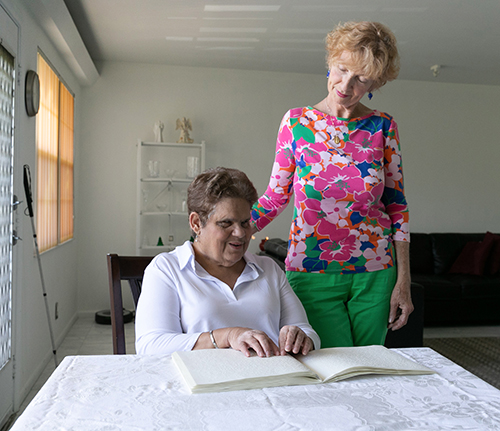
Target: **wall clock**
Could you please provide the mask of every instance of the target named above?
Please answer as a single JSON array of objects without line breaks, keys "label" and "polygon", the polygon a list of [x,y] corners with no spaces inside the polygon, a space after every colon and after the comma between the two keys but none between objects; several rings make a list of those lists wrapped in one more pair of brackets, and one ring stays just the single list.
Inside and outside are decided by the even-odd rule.
[{"label": "wall clock", "polygon": [[40,86],[39,82],[39,78],[36,72],[32,70],[28,70],[26,74],[25,91],[25,99],[26,111],[28,116],[32,117],[36,115],[38,111],[39,107]]}]

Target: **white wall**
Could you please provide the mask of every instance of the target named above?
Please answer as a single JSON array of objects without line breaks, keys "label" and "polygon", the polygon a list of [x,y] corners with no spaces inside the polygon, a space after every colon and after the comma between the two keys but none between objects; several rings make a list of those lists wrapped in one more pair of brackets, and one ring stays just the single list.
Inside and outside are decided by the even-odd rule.
[{"label": "white wall", "polygon": [[[77,211],[79,311],[95,311],[109,307],[105,253],[135,254],[136,140],[154,140],[153,125],[158,120],[165,122],[164,141],[176,141],[175,120],[183,115],[192,119],[194,141],[206,140],[207,146],[207,167],[220,166],[234,167],[245,171],[261,193],[266,189],[273,160],[276,135],[280,121],[287,108],[317,103],[326,93],[326,76],[107,62],[101,65],[101,76],[95,85],[85,91],[83,95],[81,150],[79,165],[81,187],[77,196]],[[488,230],[500,232],[500,199],[493,189],[498,177],[496,165],[500,159],[500,150],[495,129],[498,113],[497,102],[500,97],[500,87],[448,84],[429,82],[394,81],[376,93],[369,105],[394,115],[400,127],[407,194],[411,211],[411,226],[413,231],[424,232],[466,231],[482,232]],[[249,250],[256,251],[262,236],[287,238],[291,214],[291,208],[256,237]]]},{"label": "white wall", "polygon": [[[230,166],[244,170],[255,183],[260,193],[265,190],[274,153],[274,142],[280,120],[287,108],[308,101],[312,103],[321,98],[324,90],[322,86],[323,79],[316,76],[213,69],[207,69],[107,62],[101,66],[101,76],[97,83],[84,92],[82,131],[83,150],[80,161],[80,181],[82,187],[77,198],[79,253],[79,310],[95,311],[109,307],[108,300],[105,253],[135,254],[136,140],[154,140],[153,125],[158,120],[165,122],[164,141],[175,142],[180,134],[175,129],[175,119],[184,116],[191,118],[193,125],[192,138],[198,142],[205,139],[207,146],[207,167]],[[277,223],[264,234],[286,237],[288,228]],[[306,85],[310,79],[316,81],[316,85]],[[293,92],[286,90],[298,86]]]},{"label": "white wall", "polygon": [[[77,117],[79,112],[80,86],[59,54],[39,26],[21,3],[16,0],[1,0],[1,4],[19,26],[20,43],[16,62],[19,66],[16,90],[16,127],[14,135],[15,145],[14,191],[22,202],[16,216],[19,235],[22,239],[14,249],[13,310],[13,353],[15,357],[15,407],[18,407],[48,362],[52,360],[52,351],[38,265],[34,256],[33,235],[30,218],[24,214],[26,201],[23,185],[23,164],[29,164],[31,172],[33,193],[35,193],[36,179],[35,118],[27,117],[24,107],[24,83],[26,71],[30,69],[37,70],[37,50],[39,46],[75,94],[75,110]],[[59,343],[77,317],[77,238],[57,249],[42,254],[41,260],[55,341]],[[59,318],[55,320],[55,302],[59,303]],[[79,159],[78,136],[75,141],[76,159]],[[78,119],[76,125],[78,135]]]},{"label": "white wall", "polygon": [[386,86],[380,99],[380,106],[397,114],[400,126],[404,157],[405,181],[410,204],[411,230],[418,232],[471,232],[500,231],[500,202],[498,189],[500,152],[496,131],[499,111],[496,102],[500,96],[500,86],[464,85],[397,81]]}]

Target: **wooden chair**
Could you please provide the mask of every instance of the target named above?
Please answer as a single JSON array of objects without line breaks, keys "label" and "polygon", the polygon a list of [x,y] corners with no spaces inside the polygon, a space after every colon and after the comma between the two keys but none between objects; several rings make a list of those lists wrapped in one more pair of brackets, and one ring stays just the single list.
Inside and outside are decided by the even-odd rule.
[{"label": "wooden chair", "polygon": [[111,317],[113,344],[113,354],[126,354],[123,312],[122,287],[121,280],[128,280],[131,289],[135,308],[139,299],[144,271],[147,266],[152,260],[153,256],[120,256],[116,254],[107,254],[107,261],[109,281],[111,313]]}]

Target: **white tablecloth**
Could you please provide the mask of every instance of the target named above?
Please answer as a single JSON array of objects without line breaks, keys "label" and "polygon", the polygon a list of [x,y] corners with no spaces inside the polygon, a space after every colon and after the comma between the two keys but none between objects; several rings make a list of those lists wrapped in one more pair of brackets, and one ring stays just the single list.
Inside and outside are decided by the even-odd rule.
[{"label": "white tablecloth", "polygon": [[402,354],[437,371],[439,374],[418,376],[361,376],[336,383],[193,395],[188,390],[169,356],[74,356],[65,358],[13,426],[12,431],[43,430],[225,430],[277,430],[355,430],[359,431],[448,430],[500,430],[500,391],[428,348],[396,349]]}]

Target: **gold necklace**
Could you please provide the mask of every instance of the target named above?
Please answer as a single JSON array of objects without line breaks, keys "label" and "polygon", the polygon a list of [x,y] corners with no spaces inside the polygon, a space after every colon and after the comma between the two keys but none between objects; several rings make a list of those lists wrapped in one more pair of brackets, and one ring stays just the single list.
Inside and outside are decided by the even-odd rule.
[{"label": "gold necklace", "polygon": [[327,101],[327,97],[325,100],[325,101],[328,111],[328,115],[331,116],[333,115],[331,113],[332,111]]}]

